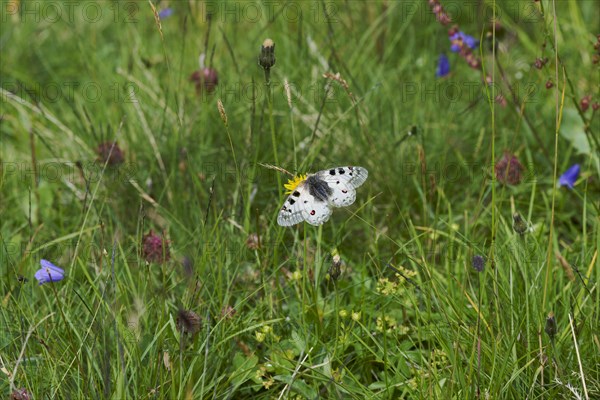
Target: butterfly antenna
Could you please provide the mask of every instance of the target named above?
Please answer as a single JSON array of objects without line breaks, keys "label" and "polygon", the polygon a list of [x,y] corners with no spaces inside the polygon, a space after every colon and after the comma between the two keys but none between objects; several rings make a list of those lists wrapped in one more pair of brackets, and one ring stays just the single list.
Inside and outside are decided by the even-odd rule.
[{"label": "butterfly antenna", "polygon": [[275,170],[281,172],[285,173],[293,177],[295,175],[285,169],[280,167],[268,164],[258,163],[261,166],[266,168]]}]

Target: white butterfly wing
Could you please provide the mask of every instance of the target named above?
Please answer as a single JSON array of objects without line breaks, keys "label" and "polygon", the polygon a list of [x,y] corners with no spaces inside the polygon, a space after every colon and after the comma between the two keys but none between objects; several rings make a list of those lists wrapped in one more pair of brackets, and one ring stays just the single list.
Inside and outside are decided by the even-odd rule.
[{"label": "white butterfly wing", "polygon": [[361,167],[355,167],[349,166],[347,167],[339,167],[321,171],[317,173],[320,179],[324,180],[332,190],[332,194],[328,198],[328,202],[335,207],[343,207],[353,204],[356,198],[356,188],[362,185],[366,180],[368,176],[368,171]]},{"label": "white butterfly wing", "polygon": [[292,226],[305,220],[312,225],[320,225],[327,221],[331,215],[332,211],[327,202],[320,201],[310,194],[306,185],[302,184],[295,189],[293,193],[289,195],[279,213],[277,221],[280,226]]},{"label": "white butterfly wing", "polygon": [[[301,188],[297,188],[294,192],[288,196],[284,203],[278,215],[277,221],[280,226],[290,226],[294,225],[303,221],[304,219],[303,213],[304,209],[301,205],[300,201],[300,197],[302,197],[302,193],[307,191]],[[301,196],[294,196],[298,193]]]},{"label": "white butterfly wing", "polygon": [[332,210],[327,202],[319,201],[309,194],[306,195],[314,201],[308,201],[308,203],[304,204],[305,206],[303,210],[303,218],[310,224],[315,226],[319,226],[328,221],[332,213]]}]

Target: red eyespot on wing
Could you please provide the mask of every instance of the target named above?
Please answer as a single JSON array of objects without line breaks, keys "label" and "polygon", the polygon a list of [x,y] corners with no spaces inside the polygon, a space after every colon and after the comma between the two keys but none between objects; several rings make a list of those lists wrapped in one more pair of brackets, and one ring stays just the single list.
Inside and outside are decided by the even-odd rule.
[{"label": "red eyespot on wing", "polygon": [[315,213],[315,210],[312,210],[310,213],[310,215],[315,215],[316,211]]}]

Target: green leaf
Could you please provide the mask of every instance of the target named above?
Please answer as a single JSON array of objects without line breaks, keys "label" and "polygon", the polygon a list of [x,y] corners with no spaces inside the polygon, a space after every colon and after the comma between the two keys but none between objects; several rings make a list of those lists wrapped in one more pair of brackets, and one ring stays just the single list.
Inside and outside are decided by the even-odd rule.
[{"label": "green leaf", "polygon": [[560,135],[564,138],[576,149],[579,154],[590,155],[591,148],[587,137],[584,131],[584,124],[581,118],[575,109],[565,109],[563,113],[562,123],[560,129]]}]

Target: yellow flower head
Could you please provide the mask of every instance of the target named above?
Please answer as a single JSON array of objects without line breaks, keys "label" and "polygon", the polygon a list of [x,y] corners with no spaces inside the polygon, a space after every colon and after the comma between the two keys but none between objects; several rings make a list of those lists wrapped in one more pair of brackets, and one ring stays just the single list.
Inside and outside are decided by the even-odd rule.
[{"label": "yellow flower head", "polygon": [[286,189],[286,194],[291,194],[296,189],[299,184],[306,180],[307,176],[308,175],[298,175],[300,176],[296,176],[292,179],[288,180],[288,183],[283,185]]}]

